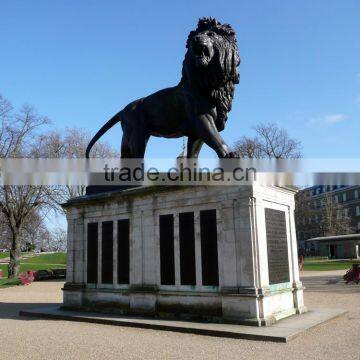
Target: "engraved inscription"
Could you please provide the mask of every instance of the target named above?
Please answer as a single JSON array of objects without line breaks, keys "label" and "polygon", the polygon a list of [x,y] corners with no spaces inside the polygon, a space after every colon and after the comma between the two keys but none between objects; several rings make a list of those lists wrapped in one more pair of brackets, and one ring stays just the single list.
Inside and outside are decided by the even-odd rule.
[{"label": "engraved inscription", "polygon": [[266,228],[269,275],[269,281],[270,285],[280,283],[289,282],[289,268],[288,251],[287,236],[285,212],[277,210],[266,208],[265,211]]}]

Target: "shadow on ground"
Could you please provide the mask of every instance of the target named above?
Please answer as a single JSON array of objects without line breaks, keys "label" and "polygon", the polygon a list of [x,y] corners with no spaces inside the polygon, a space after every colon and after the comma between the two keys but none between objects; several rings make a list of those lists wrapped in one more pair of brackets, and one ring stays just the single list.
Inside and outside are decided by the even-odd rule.
[{"label": "shadow on ground", "polygon": [[16,303],[0,302],[0,320],[3,319],[18,319],[23,321],[24,320],[38,320],[40,319],[32,318],[20,317],[19,315],[19,311],[24,310],[29,310],[46,306],[59,306],[62,304],[60,303]]},{"label": "shadow on ground", "polygon": [[301,279],[304,285],[308,291],[315,292],[327,292],[349,294],[356,293],[360,292],[360,284],[350,283],[346,284],[341,275],[326,275],[318,274],[320,275],[308,276],[303,276]]},{"label": "shadow on ground", "polygon": [[26,286],[20,286],[22,285],[0,288],[0,319],[29,320],[19,316],[19,311],[24,310],[30,310],[48,305],[59,306],[61,305],[62,297],[62,289],[64,282],[64,280],[51,279],[46,281],[38,281]]}]

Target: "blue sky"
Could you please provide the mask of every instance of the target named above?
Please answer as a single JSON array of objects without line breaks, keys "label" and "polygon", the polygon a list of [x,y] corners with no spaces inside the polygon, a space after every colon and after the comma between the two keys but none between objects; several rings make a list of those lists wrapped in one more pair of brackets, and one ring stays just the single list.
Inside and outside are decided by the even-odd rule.
[{"label": "blue sky", "polygon": [[[0,29],[1,42],[0,71],[0,92],[17,106],[27,102],[35,106],[39,112],[50,117],[54,126],[59,129],[76,125],[95,133],[102,124],[131,101],[165,87],[176,85],[179,80],[188,32],[195,27],[199,16],[213,16],[222,22],[229,22],[237,31],[242,63],[240,67],[241,82],[236,91],[233,107],[223,136],[230,145],[239,137],[252,134],[252,126],[262,122],[277,122],[303,143],[304,157],[359,157],[360,111],[360,21],[360,2],[356,0],[339,1],[327,0],[301,0],[286,1],[280,0],[246,1],[241,0],[213,1],[116,1],[110,0],[40,1],[1,0]],[[175,157],[181,150],[182,140],[151,139],[146,157]],[[116,147],[120,145],[121,129],[118,125],[105,137]],[[215,152],[204,147],[201,157],[215,157]]]}]

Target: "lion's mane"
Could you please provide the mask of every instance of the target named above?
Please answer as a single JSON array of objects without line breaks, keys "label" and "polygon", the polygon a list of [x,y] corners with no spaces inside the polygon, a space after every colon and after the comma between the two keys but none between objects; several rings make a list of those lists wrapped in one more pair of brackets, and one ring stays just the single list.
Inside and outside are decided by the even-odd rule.
[{"label": "lion's mane", "polygon": [[[211,100],[216,107],[217,111],[217,116],[216,125],[219,131],[223,130],[227,119],[227,115],[231,108],[234,94],[235,84],[239,84],[240,76],[237,67],[240,65],[240,59],[235,32],[229,24],[222,24],[213,18],[209,17],[200,19],[196,30],[190,32],[188,37],[186,46],[188,50],[183,61],[182,77],[181,82],[183,83],[188,82],[190,89],[198,91]],[[212,31],[220,36],[220,40],[214,42],[215,55],[205,69],[200,69],[194,65],[190,49],[190,44],[193,37],[205,31]]]}]

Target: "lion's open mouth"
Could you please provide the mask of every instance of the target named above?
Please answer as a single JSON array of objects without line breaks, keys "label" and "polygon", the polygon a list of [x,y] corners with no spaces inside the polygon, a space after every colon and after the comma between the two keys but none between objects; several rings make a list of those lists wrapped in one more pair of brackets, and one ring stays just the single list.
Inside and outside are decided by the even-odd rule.
[{"label": "lion's open mouth", "polygon": [[212,50],[210,45],[203,42],[197,41],[192,43],[192,51],[195,57],[195,59],[197,66],[207,66],[209,63],[212,57]]},{"label": "lion's open mouth", "polygon": [[194,54],[199,57],[208,57],[210,56],[210,52],[209,49],[206,44],[198,43],[194,43],[192,47]]}]

